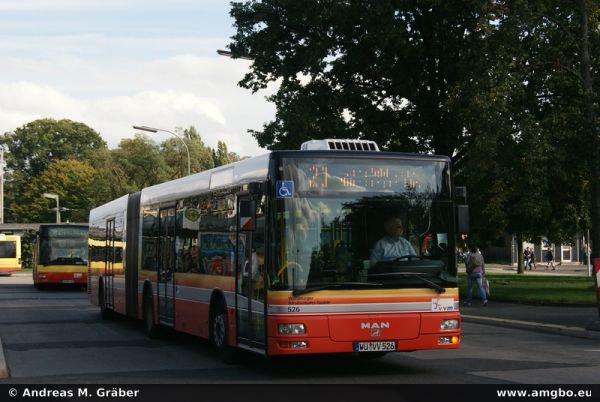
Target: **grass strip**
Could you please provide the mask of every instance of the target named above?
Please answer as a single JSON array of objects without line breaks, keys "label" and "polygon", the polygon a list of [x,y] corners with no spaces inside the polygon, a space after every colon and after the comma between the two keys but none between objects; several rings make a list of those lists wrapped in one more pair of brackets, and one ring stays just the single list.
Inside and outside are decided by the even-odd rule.
[{"label": "grass strip", "polygon": [[[556,305],[582,305],[596,306],[596,284],[593,278],[577,276],[537,275],[526,275],[491,273],[487,273],[486,276],[490,283],[490,300],[533,304]],[[462,273],[459,275],[460,297],[466,298],[466,274]],[[472,291],[476,294],[476,285]]]}]

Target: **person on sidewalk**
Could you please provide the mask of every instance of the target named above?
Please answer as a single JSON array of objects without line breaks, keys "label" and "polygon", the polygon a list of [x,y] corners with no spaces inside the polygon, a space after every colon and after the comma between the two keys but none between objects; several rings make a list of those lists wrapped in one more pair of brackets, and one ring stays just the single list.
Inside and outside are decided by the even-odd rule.
[{"label": "person on sidewalk", "polygon": [[532,249],[530,255],[529,266],[529,268],[531,271],[533,266],[533,270],[536,270],[537,268],[535,260],[535,254],[534,249]]},{"label": "person on sidewalk", "polygon": [[525,270],[529,269],[530,270],[536,269],[535,258],[534,250],[532,248],[530,251],[529,247],[526,247],[526,249],[524,252],[524,256]]},{"label": "person on sidewalk", "polygon": [[467,296],[466,305],[470,307],[472,300],[472,290],[473,284],[477,284],[478,292],[484,306],[488,305],[487,293],[484,287],[485,275],[485,263],[482,254],[477,252],[477,248],[473,243],[470,247],[470,251],[466,269],[467,275]]},{"label": "person on sidewalk", "polygon": [[523,254],[523,258],[525,266],[525,270],[527,270],[528,266],[530,270],[531,269],[530,264],[531,251],[530,251],[529,247],[526,247]]},{"label": "person on sidewalk", "polygon": [[551,250],[552,249],[548,249],[545,256],[546,262],[546,270],[548,269],[550,265],[552,266],[552,270],[555,270],[555,268],[553,260],[553,254]]}]

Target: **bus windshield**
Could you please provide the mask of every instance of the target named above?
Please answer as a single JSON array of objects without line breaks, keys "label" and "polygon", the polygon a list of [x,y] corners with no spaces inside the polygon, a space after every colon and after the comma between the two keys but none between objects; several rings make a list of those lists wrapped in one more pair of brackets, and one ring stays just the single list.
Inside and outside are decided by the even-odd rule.
[{"label": "bus windshield", "polygon": [[87,238],[80,237],[82,238],[40,238],[40,264],[45,265],[86,265],[88,260],[88,249]]},{"label": "bus windshield", "polygon": [[[431,287],[441,292],[444,286],[456,286],[456,271],[453,212],[449,192],[449,176],[447,162],[433,159],[409,160],[388,159],[384,160],[356,159],[303,160],[288,158],[282,160],[282,179],[289,183],[290,195],[276,198],[274,265],[270,287],[275,290],[290,290],[368,288],[374,286],[392,288]],[[378,255],[375,244],[390,235],[386,227],[392,220],[402,226],[400,230],[404,251],[402,256]]]}]

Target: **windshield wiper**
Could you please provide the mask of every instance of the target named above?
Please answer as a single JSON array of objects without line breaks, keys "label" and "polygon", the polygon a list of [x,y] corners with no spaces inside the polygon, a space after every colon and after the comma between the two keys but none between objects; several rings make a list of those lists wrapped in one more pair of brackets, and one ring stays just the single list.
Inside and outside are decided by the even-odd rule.
[{"label": "windshield wiper", "polygon": [[445,293],[447,289],[423,277],[423,273],[417,272],[389,272],[391,273],[370,274],[369,276],[373,277],[394,276],[405,276],[417,278],[435,290],[438,294]]},{"label": "windshield wiper", "polygon": [[381,283],[357,282],[339,282],[337,283],[326,283],[315,286],[309,288],[299,289],[294,289],[292,293],[293,296],[297,296],[301,295],[315,291],[321,290],[336,289],[343,288],[366,287],[379,287],[384,285]]}]

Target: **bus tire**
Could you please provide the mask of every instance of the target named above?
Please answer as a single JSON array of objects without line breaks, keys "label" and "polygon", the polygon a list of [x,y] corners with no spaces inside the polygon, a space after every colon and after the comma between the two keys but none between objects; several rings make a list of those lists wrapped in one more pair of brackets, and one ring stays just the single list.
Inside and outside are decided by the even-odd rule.
[{"label": "bus tire", "polygon": [[147,289],[144,293],[143,304],[143,317],[144,331],[146,335],[150,338],[158,338],[158,326],[154,322],[154,307],[152,294]]},{"label": "bus tire", "polygon": [[232,364],[236,362],[236,349],[228,345],[227,342],[229,335],[227,310],[223,301],[217,299],[213,312],[210,325],[212,342],[218,353],[221,360],[228,364]]},{"label": "bus tire", "polygon": [[110,309],[106,306],[106,304],[104,296],[104,291],[102,283],[101,283],[99,287],[99,291],[98,295],[100,308],[101,318],[105,320],[111,318],[112,313]]}]

